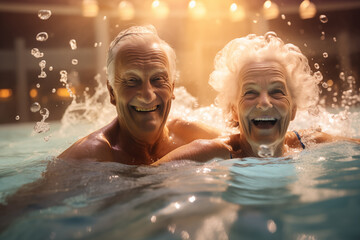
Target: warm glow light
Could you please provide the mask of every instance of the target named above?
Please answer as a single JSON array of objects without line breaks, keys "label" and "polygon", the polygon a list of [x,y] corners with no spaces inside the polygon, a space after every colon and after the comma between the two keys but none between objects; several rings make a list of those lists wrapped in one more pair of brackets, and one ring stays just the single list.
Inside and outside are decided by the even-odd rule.
[{"label": "warm glow light", "polygon": [[206,13],[206,9],[204,4],[203,3],[199,1],[191,0],[189,3],[188,7],[189,13],[191,18],[196,19],[200,19],[204,17],[205,17]]},{"label": "warm glow light", "polygon": [[154,0],[152,3],[152,11],[155,17],[161,19],[163,19],[167,17],[169,13],[169,8],[166,2],[161,1],[157,0]]},{"label": "warm glow light", "polygon": [[[69,91],[65,88],[58,88],[56,92],[56,94],[60,97],[70,97],[70,95]],[[72,93],[75,94],[75,90],[74,88],[70,88]]]},{"label": "warm glow light", "polygon": [[32,88],[29,93],[30,97],[32,98],[36,98],[38,94],[38,91],[34,88]]},{"label": "warm glow light", "polygon": [[245,17],[245,11],[243,7],[239,5],[239,7],[236,3],[232,3],[229,10],[230,12],[230,17],[233,22],[234,20],[234,22],[243,20]]},{"label": "warm glow light", "polygon": [[10,89],[0,89],[0,97],[1,99],[5,99],[11,97],[12,95],[12,90]]},{"label": "warm glow light", "polygon": [[314,4],[308,0],[304,0],[300,5],[299,10],[300,16],[302,19],[306,19],[313,18],[316,14],[316,8],[315,4]]},{"label": "warm glow light", "polygon": [[82,12],[83,16],[88,17],[93,17],[97,16],[99,10],[98,3],[96,0],[83,0],[82,5]]},{"label": "warm glow light", "polygon": [[263,8],[263,10],[264,18],[268,20],[277,18],[279,15],[279,8],[277,4],[272,2],[269,0],[268,0],[264,3]]},{"label": "warm glow light", "polygon": [[121,1],[118,6],[118,10],[120,18],[123,20],[129,20],[133,19],[135,15],[135,11],[134,7],[132,3],[128,1]]}]

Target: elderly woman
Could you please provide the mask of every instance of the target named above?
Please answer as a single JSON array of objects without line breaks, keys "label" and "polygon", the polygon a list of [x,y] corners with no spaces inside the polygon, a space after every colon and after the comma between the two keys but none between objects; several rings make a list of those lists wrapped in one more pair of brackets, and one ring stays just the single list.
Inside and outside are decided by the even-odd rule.
[{"label": "elderly woman", "polygon": [[212,87],[219,92],[217,99],[225,114],[227,121],[238,127],[240,133],[220,139],[210,140],[197,140],[170,153],[155,164],[175,160],[184,159],[204,161],[217,157],[227,159],[237,157],[258,157],[269,156],[280,157],[306,148],[303,139],[313,143],[331,142],[338,140],[347,140],[360,142],[360,140],[334,136],[318,131],[295,131],[287,132],[289,124],[295,117],[297,110],[312,107],[317,103],[319,90],[317,86],[318,82],[312,74],[307,59],[294,44],[286,44],[271,31],[263,36],[250,35],[230,41],[217,55],[215,59],[215,69],[212,73],[209,82]]}]

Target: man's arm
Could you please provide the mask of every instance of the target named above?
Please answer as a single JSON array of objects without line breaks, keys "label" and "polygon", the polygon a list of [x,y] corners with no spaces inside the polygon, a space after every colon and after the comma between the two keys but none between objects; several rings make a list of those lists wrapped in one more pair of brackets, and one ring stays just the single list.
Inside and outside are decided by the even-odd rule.
[{"label": "man's arm", "polygon": [[173,120],[172,120],[167,123],[167,127],[169,128],[170,132],[174,133],[177,136],[181,136],[181,137],[185,142],[189,143],[197,139],[213,139],[218,137],[222,134],[220,130],[198,122],[190,122],[179,119],[175,119]]},{"label": "man's arm", "polygon": [[200,162],[204,162],[210,160],[214,158],[219,158],[226,159],[230,158],[230,154],[231,148],[229,145],[225,144],[223,139],[217,139],[209,140],[203,139],[199,139],[187,144],[182,146],[172,151],[151,165],[155,166],[159,165],[163,163],[172,161],[177,160],[191,160]]}]

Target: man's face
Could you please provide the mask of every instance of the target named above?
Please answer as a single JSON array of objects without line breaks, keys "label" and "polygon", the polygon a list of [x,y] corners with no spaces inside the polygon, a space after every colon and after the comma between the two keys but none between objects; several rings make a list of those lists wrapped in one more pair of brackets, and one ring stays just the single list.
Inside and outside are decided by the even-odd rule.
[{"label": "man's face", "polygon": [[114,83],[113,93],[110,91],[112,103],[116,106],[121,127],[127,129],[133,137],[139,141],[150,143],[159,137],[164,128],[171,105],[171,101],[173,96],[173,80],[170,79],[169,62],[166,54],[157,41],[150,36],[140,39],[134,38],[126,40],[120,44],[115,60]]},{"label": "man's face", "polygon": [[253,62],[245,66],[240,73],[239,78],[239,91],[237,103],[237,107],[234,111],[235,120],[239,121],[240,130],[245,136],[250,145],[255,146],[263,144],[267,145],[280,143],[284,138],[290,121],[294,119],[296,112],[296,107],[293,102],[291,95],[287,86],[285,70],[278,62],[272,61],[264,61],[262,62]]}]

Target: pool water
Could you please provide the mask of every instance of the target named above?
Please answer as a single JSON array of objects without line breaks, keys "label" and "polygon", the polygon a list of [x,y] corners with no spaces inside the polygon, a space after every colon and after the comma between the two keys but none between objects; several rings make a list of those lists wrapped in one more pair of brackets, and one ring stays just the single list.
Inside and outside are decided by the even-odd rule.
[{"label": "pool water", "polygon": [[[287,158],[271,158],[265,159],[251,158],[222,160],[214,159],[206,163],[197,163],[186,161],[168,163],[158,167],[142,166],[129,166],[117,163],[75,162],[54,159],[58,154],[89,129],[89,125],[80,125],[65,134],[60,133],[60,123],[50,123],[51,131],[46,133],[31,135],[33,124],[8,125],[0,127],[0,201],[2,205],[0,209],[0,239],[360,239],[360,145],[348,142],[340,142],[320,145]],[[352,128],[357,131],[360,122],[355,122]]]}]

